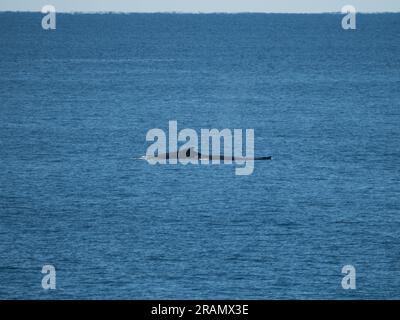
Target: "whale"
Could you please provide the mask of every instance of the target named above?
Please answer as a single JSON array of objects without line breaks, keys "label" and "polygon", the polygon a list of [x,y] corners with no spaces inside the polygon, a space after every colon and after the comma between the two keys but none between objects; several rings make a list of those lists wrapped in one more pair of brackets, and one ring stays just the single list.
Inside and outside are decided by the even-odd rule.
[{"label": "whale", "polygon": [[180,159],[208,160],[232,161],[253,161],[272,160],[272,156],[250,157],[238,157],[232,156],[216,155],[212,155],[202,154],[193,148],[188,148],[182,150],[160,154],[156,157],[143,156],[139,158],[144,160],[155,159],[159,160]]}]

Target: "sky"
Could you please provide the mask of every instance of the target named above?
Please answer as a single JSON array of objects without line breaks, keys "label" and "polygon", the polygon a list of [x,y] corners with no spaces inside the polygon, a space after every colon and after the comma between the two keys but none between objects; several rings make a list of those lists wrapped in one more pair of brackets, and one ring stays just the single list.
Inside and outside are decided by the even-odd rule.
[{"label": "sky", "polygon": [[55,6],[57,12],[164,12],[227,12],[231,13],[238,12],[265,12],[288,13],[307,13],[330,12],[340,12],[343,5],[353,5],[358,12],[400,12],[400,0],[0,0],[0,11],[35,11],[39,12],[44,5],[51,5]]}]

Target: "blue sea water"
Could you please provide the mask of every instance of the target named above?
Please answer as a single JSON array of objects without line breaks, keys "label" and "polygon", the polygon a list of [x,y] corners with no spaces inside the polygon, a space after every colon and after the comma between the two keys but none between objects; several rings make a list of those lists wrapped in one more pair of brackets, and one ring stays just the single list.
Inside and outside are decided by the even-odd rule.
[{"label": "blue sea water", "polygon": [[[342,30],[340,14],[301,15],[243,14],[57,14],[57,30],[47,31],[41,28],[42,13],[0,13],[0,299],[100,299],[214,299],[219,298],[242,299],[400,299],[400,39],[400,14],[358,14],[356,30]],[[145,139],[147,131],[153,128],[168,129],[168,120],[177,120],[179,128],[255,128],[255,155],[272,155],[273,160],[257,162],[252,176],[235,176],[233,165],[150,165],[132,158],[144,154],[149,144]],[[57,271],[57,290],[43,290],[41,269],[44,264],[53,264]],[[342,290],[342,267],[349,264],[357,268],[356,290]]]}]

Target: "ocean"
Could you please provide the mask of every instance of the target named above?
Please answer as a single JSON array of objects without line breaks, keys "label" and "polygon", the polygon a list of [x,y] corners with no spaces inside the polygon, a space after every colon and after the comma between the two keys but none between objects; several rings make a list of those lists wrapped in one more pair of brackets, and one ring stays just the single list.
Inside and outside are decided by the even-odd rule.
[{"label": "ocean", "polygon": [[[342,30],[342,14],[57,14],[56,30],[42,30],[40,13],[0,13],[0,299],[391,299],[400,298],[400,14],[357,14],[357,30]],[[255,129],[255,156],[272,155],[272,161],[256,161],[253,175],[235,176],[235,165],[151,165],[133,158],[146,154],[146,133],[153,128],[168,129],[169,120],[177,120],[178,128]],[[57,290],[43,290],[41,267],[49,264],[56,268]],[[353,265],[356,271],[356,289],[344,290],[342,284],[344,265]]]}]

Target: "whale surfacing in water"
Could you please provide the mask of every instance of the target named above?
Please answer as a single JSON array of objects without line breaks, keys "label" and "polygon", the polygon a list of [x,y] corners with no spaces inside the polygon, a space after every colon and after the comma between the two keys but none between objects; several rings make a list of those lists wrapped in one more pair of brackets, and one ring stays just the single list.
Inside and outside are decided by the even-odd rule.
[{"label": "whale surfacing in water", "polygon": [[157,156],[144,156],[139,159],[146,160],[158,160],[183,159],[188,160],[186,159],[201,160],[210,160],[231,161],[251,161],[268,160],[272,160],[272,156],[254,157],[239,157],[219,155],[204,155],[198,152],[193,148],[189,148],[183,150],[160,154]]}]

